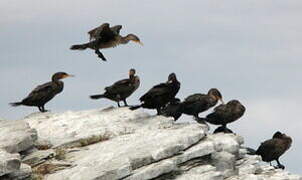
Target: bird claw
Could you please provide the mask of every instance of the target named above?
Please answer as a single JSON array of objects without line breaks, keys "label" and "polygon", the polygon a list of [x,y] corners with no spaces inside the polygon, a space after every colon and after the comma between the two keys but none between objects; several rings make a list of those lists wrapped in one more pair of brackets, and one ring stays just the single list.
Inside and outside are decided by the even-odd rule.
[{"label": "bird claw", "polygon": [[280,169],[284,170],[285,168],[285,166],[280,164],[281,165],[274,166],[275,169]]}]

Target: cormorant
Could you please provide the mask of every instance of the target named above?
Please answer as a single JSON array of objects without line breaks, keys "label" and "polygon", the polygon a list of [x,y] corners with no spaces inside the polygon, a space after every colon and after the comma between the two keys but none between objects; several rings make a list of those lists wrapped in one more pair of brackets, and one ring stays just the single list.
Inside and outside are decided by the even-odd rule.
[{"label": "cormorant", "polygon": [[129,109],[134,110],[140,108],[140,107],[150,109],[155,109],[157,110],[157,114],[160,115],[161,113],[161,109],[168,103],[174,99],[180,88],[180,83],[177,79],[175,73],[171,73],[168,77],[168,81],[165,83],[158,84],[153,87],[145,94],[141,97],[140,96],[141,105],[134,106]]},{"label": "cormorant", "polygon": [[22,105],[29,106],[34,106],[38,107],[40,112],[48,112],[45,109],[44,105],[54,97],[58,94],[62,92],[64,87],[64,83],[59,80],[69,77],[73,77],[73,75],[70,75],[64,72],[56,72],[52,77],[52,81],[38,86],[25,98],[20,102],[18,102],[10,103],[10,105],[15,107],[16,106]]},{"label": "cormorant", "polygon": [[87,48],[93,49],[98,56],[100,58],[104,61],[106,61],[106,59],[102,53],[98,50],[102,49],[115,47],[121,44],[126,44],[130,41],[132,41],[138,43],[142,45],[139,38],[135,35],[133,34],[129,34],[126,36],[122,36],[119,34],[122,27],[121,25],[114,26],[110,28],[109,23],[105,23],[100,26],[88,32],[88,33],[90,37],[90,42],[82,44],[76,45],[72,45],[70,49],[73,50],[84,50]]},{"label": "cormorant", "polygon": [[215,108],[213,113],[208,114],[204,120],[209,123],[212,124],[218,125],[222,125],[222,126],[217,128],[214,132],[214,133],[223,132],[228,133],[232,133],[232,131],[226,127],[227,124],[235,121],[242,117],[245,111],[245,107],[237,100],[231,100],[226,104],[222,104],[216,107]]},{"label": "cormorant", "polygon": [[271,161],[276,160],[277,164],[278,164],[277,167],[278,168],[284,169],[285,167],[279,161],[279,157],[285,153],[290,147],[292,143],[292,141],[291,137],[290,137],[285,134],[278,131],[273,135],[273,138],[265,141],[262,143],[261,144],[259,148],[257,149],[256,154],[261,156],[263,161],[272,163],[271,162]]},{"label": "cormorant", "polygon": [[124,102],[125,106],[128,106],[126,99],[127,98],[138,88],[140,84],[140,80],[138,76],[135,76],[136,71],[134,70],[136,69],[130,69],[129,72],[129,77],[128,79],[124,79],[116,82],[112,85],[108,87],[105,88],[105,94],[95,95],[90,96],[91,99],[95,99],[106,98],[111,100],[117,102],[119,108],[120,106],[119,102],[122,101]]},{"label": "cormorant", "polygon": [[214,88],[213,88],[209,90],[207,94],[201,94],[199,93],[188,96],[182,103],[183,113],[185,114],[194,116],[194,117],[197,122],[205,124],[204,120],[198,116],[199,114],[200,113],[205,111],[216,105],[219,99],[223,104],[222,96],[218,89]]},{"label": "cormorant", "polygon": [[183,109],[182,111],[182,105],[180,99],[176,98],[175,99],[168,103],[167,106],[166,106],[161,110],[161,114],[167,117],[173,117],[175,121],[177,120],[181,117]]}]

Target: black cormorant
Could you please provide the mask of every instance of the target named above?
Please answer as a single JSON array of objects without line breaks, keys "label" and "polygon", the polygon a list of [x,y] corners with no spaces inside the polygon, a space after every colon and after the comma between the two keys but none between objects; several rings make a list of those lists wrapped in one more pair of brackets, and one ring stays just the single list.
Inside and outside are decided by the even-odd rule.
[{"label": "black cormorant", "polygon": [[207,94],[201,94],[199,93],[188,96],[182,103],[183,113],[185,114],[194,116],[194,117],[197,122],[205,124],[206,123],[202,120],[203,119],[198,117],[199,113],[203,112],[209,109],[217,104],[218,100],[220,100],[223,104],[222,96],[218,89],[214,88],[213,88],[209,90]]},{"label": "black cormorant", "polygon": [[131,107],[130,109],[133,110],[137,109],[141,107],[149,109],[156,109],[158,115],[161,114],[161,109],[168,103],[174,99],[180,88],[180,83],[177,79],[175,73],[171,73],[168,77],[168,81],[166,83],[162,83],[157,85],[153,87],[145,94],[140,98],[141,104],[141,105]]},{"label": "black cormorant", "polygon": [[70,49],[73,50],[84,50],[87,48],[93,49],[98,56],[100,58],[104,61],[106,61],[106,59],[102,53],[98,50],[102,49],[115,47],[121,44],[126,44],[130,41],[132,41],[138,43],[142,45],[139,38],[135,35],[133,34],[129,34],[125,36],[122,36],[119,34],[122,27],[121,25],[114,26],[110,28],[109,23],[105,23],[100,26],[88,32],[88,33],[90,37],[90,42],[82,44],[76,45],[72,45]]},{"label": "black cormorant", "polygon": [[9,103],[13,106],[25,105],[26,106],[35,106],[39,108],[40,112],[45,112],[48,110],[45,110],[44,105],[54,97],[58,94],[63,91],[64,85],[64,83],[59,79],[63,79],[69,77],[73,77],[73,75],[70,75],[64,72],[56,72],[52,77],[52,81],[36,87],[29,95],[20,102]]},{"label": "black cormorant", "polygon": [[128,106],[126,99],[127,98],[138,88],[140,84],[140,80],[138,76],[135,75],[135,69],[130,69],[129,72],[129,77],[128,79],[124,79],[116,82],[112,85],[108,87],[105,88],[105,94],[95,95],[89,96],[93,99],[95,99],[106,98],[111,100],[117,102],[119,108],[120,106],[119,102],[122,101],[124,102],[125,106]]},{"label": "black cormorant", "polygon": [[277,164],[278,164],[277,167],[278,168],[284,169],[285,167],[279,161],[279,157],[282,155],[291,147],[292,141],[291,137],[290,137],[285,134],[278,131],[274,134],[272,139],[267,140],[262,143],[261,144],[259,148],[257,149],[256,154],[261,156],[263,161],[268,162],[270,162],[276,160]]},{"label": "black cormorant", "polygon": [[214,133],[223,132],[228,133],[232,133],[232,131],[226,127],[227,124],[235,121],[242,117],[245,112],[245,107],[237,100],[231,100],[226,104],[222,104],[216,107],[215,106],[214,112],[211,113],[206,116],[205,121],[211,124],[219,125],[223,125],[222,126],[217,128],[214,132]]},{"label": "black cormorant", "polygon": [[183,109],[182,111],[182,105],[180,99],[176,98],[175,99],[171,101],[161,110],[161,114],[167,117],[173,117],[175,121],[179,119],[181,117]]}]

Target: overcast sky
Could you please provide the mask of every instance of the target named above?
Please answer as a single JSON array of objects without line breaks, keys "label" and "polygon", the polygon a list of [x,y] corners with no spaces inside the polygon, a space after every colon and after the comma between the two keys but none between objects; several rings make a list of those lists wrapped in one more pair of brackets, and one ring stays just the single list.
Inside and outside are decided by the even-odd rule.
[{"label": "overcast sky", "polygon": [[[293,146],[280,160],[292,172],[302,174],[301,162],[302,142],[301,130],[302,122],[300,115],[302,104],[301,92],[302,58],[302,0],[285,1],[281,0],[245,0],[236,0],[224,1],[218,0],[192,1],[178,0],[112,0],[108,1],[100,0],[83,1],[75,0],[54,0],[50,1],[32,0],[0,0],[0,6],[0,83],[0,117],[11,119],[19,119],[37,110],[37,108],[25,107],[12,108],[8,106],[9,102],[21,100],[37,85],[49,81],[52,74],[59,71],[64,71],[76,75],[76,78],[65,79],[65,90],[45,107],[53,112],[61,112],[69,110],[80,110],[104,107],[116,104],[107,100],[93,101],[89,99],[88,95],[101,92],[104,87],[111,84],[115,81],[127,77],[129,68],[135,68],[141,79],[141,86],[129,100],[130,105],[138,103],[138,98],[154,84],[165,81],[170,72],[175,72],[181,82],[181,88],[178,97],[183,98],[193,93],[205,93],[214,86],[221,91],[226,102],[232,99],[238,99],[246,106],[247,110],[243,118],[228,127],[244,137],[246,145],[255,148],[263,141],[271,137],[274,132],[279,130],[293,137]],[[87,31],[105,22],[124,25],[121,34],[133,33],[139,36],[145,46],[140,46],[134,43],[102,51],[109,62],[101,62],[91,50],[81,51],[72,51],[68,48],[73,44],[86,42],[88,40]],[[190,118],[183,115],[184,119]]]}]

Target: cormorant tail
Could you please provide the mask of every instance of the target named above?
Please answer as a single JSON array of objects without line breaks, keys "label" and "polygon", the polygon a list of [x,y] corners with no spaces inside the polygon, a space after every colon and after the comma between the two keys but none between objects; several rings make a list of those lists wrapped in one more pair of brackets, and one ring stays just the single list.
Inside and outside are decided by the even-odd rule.
[{"label": "cormorant tail", "polygon": [[20,102],[12,102],[14,103],[9,103],[12,107],[16,107],[22,105],[24,103]]},{"label": "cormorant tail", "polygon": [[72,50],[84,50],[89,47],[90,44],[88,43],[83,44],[73,45],[69,48]]},{"label": "cormorant tail", "polygon": [[105,94],[101,94],[97,95],[91,95],[90,98],[93,99],[98,99],[106,97],[103,95]]},{"label": "cormorant tail", "polygon": [[259,154],[255,149],[247,147],[245,147],[247,151],[247,154],[252,155],[259,155]]},{"label": "cormorant tail", "polygon": [[128,109],[133,110],[134,110],[138,109],[142,107],[142,105],[135,105],[137,106],[132,106]]}]

